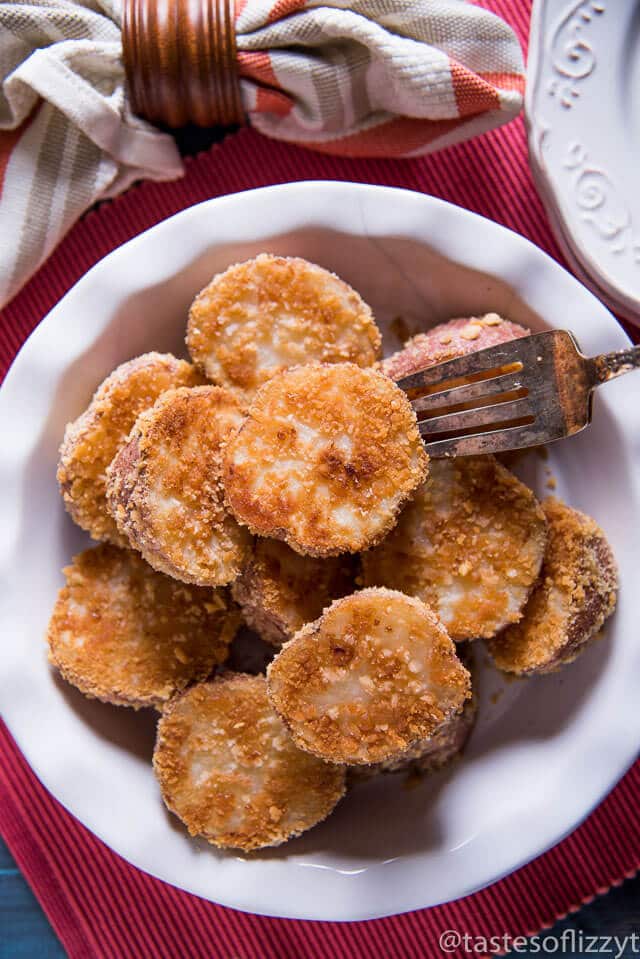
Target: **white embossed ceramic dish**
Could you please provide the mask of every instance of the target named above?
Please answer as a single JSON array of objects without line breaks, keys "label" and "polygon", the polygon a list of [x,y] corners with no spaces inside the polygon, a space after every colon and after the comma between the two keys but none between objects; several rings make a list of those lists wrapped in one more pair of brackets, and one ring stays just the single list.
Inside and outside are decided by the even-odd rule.
[{"label": "white embossed ceramic dish", "polygon": [[[3,636],[0,648],[0,703],[7,722],[33,769],[53,794],[92,831],[134,865],[186,890],[235,908],[282,916],[346,920],[385,915],[450,900],[482,887],[541,853],[575,827],[616,782],[635,757],[640,739],[637,680],[639,674],[637,525],[640,514],[640,409],[637,378],[621,378],[600,392],[591,429],[553,448],[549,463],[563,498],[594,515],[609,535],[621,568],[621,601],[604,637],[565,673],[504,686],[486,664],[480,676],[481,715],[464,761],[453,771],[428,778],[409,791],[399,777],[388,777],[356,788],[326,822],[288,845],[246,857],[222,852],[188,838],[180,824],[165,812],[150,768],[155,716],[89,701],[57,678],[47,665],[43,635],[65,562],[88,541],[64,513],[55,482],[56,451],[66,422],[82,410],[96,384],[120,362],[147,349],[181,350],[187,305],[214,272],[263,250],[306,257],[338,272],[367,298],[385,330],[387,349],[398,346],[397,336],[454,316],[495,310],[535,329],[571,322],[585,350],[592,354],[623,347],[628,340],[605,308],[571,276],[524,239],[486,220],[436,199],[384,187],[306,182],[215,199],[182,212],[113,252],[89,272],[38,327],[19,355],[0,393],[1,452],[0,459],[0,596]],[[544,493],[546,463],[533,456],[528,477]]]},{"label": "white embossed ceramic dish", "polygon": [[577,274],[615,310],[635,322],[640,322],[640,191],[638,187],[638,151],[640,143],[640,1],[614,2],[602,0],[535,0],[532,14],[525,103],[531,167],[560,246]]}]

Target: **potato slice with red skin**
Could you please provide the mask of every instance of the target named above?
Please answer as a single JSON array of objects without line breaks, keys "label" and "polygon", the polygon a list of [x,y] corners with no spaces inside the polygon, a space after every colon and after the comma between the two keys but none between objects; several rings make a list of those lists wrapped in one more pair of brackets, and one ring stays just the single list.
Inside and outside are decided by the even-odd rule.
[{"label": "potato slice with red skin", "polygon": [[530,331],[520,325],[504,319],[494,312],[480,317],[458,318],[439,324],[423,333],[419,333],[406,342],[402,350],[396,352],[382,361],[382,371],[396,381],[419,370],[465,355],[528,335]]},{"label": "potato slice with red skin", "polygon": [[247,851],[277,845],[311,828],[329,815],[345,792],[345,768],[328,764],[298,749],[268,700],[264,676],[227,673],[211,682],[195,686],[167,705],[160,720],[153,764],[165,804],[185,823],[191,835],[203,837],[216,846]]},{"label": "potato slice with red skin", "polygon": [[108,504],[120,531],[154,568],[182,581],[202,586],[226,585],[237,577],[249,552],[252,538],[226,510],[222,482],[222,454],[227,439],[242,424],[244,412],[236,397],[227,390],[212,385],[166,391],[154,406],[138,418],[126,443],[109,468],[107,475]]},{"label": "potato slice with red skin", "polygon": [[246,624],[257,632],[264,641],[278,647],[293,637],[303,625],[316,619],[330,602],[353,591],[357,564],[356,558],[348,555],[320,559],[299,554],[278,540],[256,538],[251,556],[240,576],[232,585],[232,595],[241,608]]},{"label": "potato slice with red skin", "polygon": [[431,461],[429,478],[402,513],[396,527],[379,546],[362,554],[363,580],[366,586],[386,586],[420,598],[434,609],[454,641],[492,636],[505,626],[518,620],[539,575],[546,542],[546,522],[544,514],[531,491],[490,455]]},{"label": "potato slice with red skin", "polygon": [[174,387],[193,386],[204,381],[196,369],[190,364],[171,355],[150,352],[122,364],[107,377],[97,389],[87,410],[66,428],[60,454],[57,476],[65,505],[73,520],[96,540],[108,541],[121,546],[128,546],[127,538],[119,532],[108,508],[106,497],[106,470],[125,441],[139,414],[153,405],[162,392]]},{"label": "potato slice with red skin", "polygon": [[[462,710],[443,722],[430,737],[417,743],[411,747],[400,757],[367,766],[360,765],[348,767],[348,784],[353,785],[381,774],[402,773],[419,776],[437,772],[460,759],[474,728],[478,712],[478,699],[472,684],[472,696],[465,701]],[[470,674],[474,685],[476,674],[472,643],[458,644],[457,652],[461,661]]]},{"label": "potato slice with red skin", "polygon": [[191,683],[208,677],[214,668],[225,661],[241,618],[229,602],[227,592],[185,585],[151,569],[136,552],[104,544],[77,555],[64,572],[68,583],[60,590],[48,627],[49,658],[66,680],[90,698],[136,708],[148,706],[162,707],[171,697]]},{"label": "potato slice with red skin", "polygon": [[441,724],[459,712],[470,695],[470,675],[457,657],[454,645],[434,613],[419,600],[385,589],[366,589],[335,601],[314,623],[307,624],[277,655],[266,670],[271,703],[287,724],[297,745],[328,761],[358,765],[375,763],[402,756],[415,744],[433,735]]},{"label": "potato slice with red skin", "polygon": [[548,522],[549,534],[540,580],[530,598],[520,622],[506,629],[489,643],[489,650],[497,667],[505,672],[520,675],[534,675],[552,672],[575,660],[595,637],[615,608],[618,583],[617,567],[610,547],[603,532],[593,519],[551,497],[543,505]]},{"label": "potato slice with red skin", "polygon": [[400,508],[426,476],[428,459],[417,429],[416,417],[405,394],[379,371],[346,364],[313,364],[288,370],[272,378],[257,394],[239,431],[230,438],[225,452],[224,480],[227,502],[235,517],[257,535],[281,539],[302,555],[325,556],[358,551],[380,540],[394,526]]},{"label": "potato slice with red skin", "polygon": [[313,362],[352,362],[362,367],[371,366],[379,356],[381,338],[370,309],[356,292],[334,274],[306,260],[262,254],[255,259],[234,265],[215,277],[196,298],[190,309],[187,337],[188,352],[210,380],[240,392],[246,398],[251,398],[261,385],[277,373],[292,366]]}]

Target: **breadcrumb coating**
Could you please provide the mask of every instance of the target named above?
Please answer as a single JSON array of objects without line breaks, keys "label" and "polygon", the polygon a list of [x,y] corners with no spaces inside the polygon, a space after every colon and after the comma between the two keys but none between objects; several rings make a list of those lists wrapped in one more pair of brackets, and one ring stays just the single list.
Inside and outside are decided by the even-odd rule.
[{"label": "breadcrumb coating", "polygon": [[214,668],[227,659],[229,646],[239,624],[239,615],[231,608],[225,591],[186,586],[152,570],[136,553],[106,543],[78,554],[65,570],[66,586],[60,590],[48,627],[49,658],[67,680],[87,696],[118,705],[138,707],[161,706],[190,683],[208,677]]},{"label": "breadcrumb coating", "polygon": [[251,557],[239,578],[232,584],[233,597],[240,607],[247,625],[257,632],[263,640],[278,647],[293,637],[302,626],[316,619],[330,602],[353,591],[356,572],[356,562],[354,557],[346,555],[321,559],[300,555],[281,541],[259,538],[255,542]]},{"label": "breadcrumb coating", "polygon": [[381,339],[370,309],[353,289],[333,274],[300,258],[286,258],[263,254],[255,259],[229,267],[225,272],[216,276],[196,298],[190,310],[186,344],[194,361],[213,382],[240,390],[247,398],[276,373],[292,366],[313,362],[351,362],[363,367],[371,366],[379,356]]},{"label": "breadcrumb coating", "polygon": [[420,333],[410,339],[401,350],[382,361],[382,369],[385,374],[396,380],[420,370],[464,355],[528,335],[530,331],[522,326],[504,319],[496,313],[488,313],[481,317],[457,318],[441,323],[424,333]]},{"label": "breadcrumb coating", "polygon": [[388,589],[366,589],[335,601],[318,620],[303,627],[270,664],[267,671],[269,698],[286,723],[298,746],[332,763],[369,764],[400,757],[415,744],[432,736],[441,724],[460,711],[471,693],[469,673],[458,659],[454,645],[432,610],[419,600]]},{"label": "breadcrumb coating", "polygon": [[248,851],[280,844],[314,826],[329,815],[345,792],[345,771],[343,767],[327,764],[296,748],[283,723],[269,704],[264,677],[227,673],[213,681],[193,687],[166,707],[160,720],[153,763],[165,805],[182,820],[191,835],[202,836],[214,845]]},{"label": "breadcrumb coating", "polygon": [[548,521],[549,534],[540,581],[526,606],[522,620],[507,629],[489,643],[489,650],[497,667],[505,672],[524,675],[549,673],[573,661],[596,635],[615,608],[618,585],[617,567],[610,547],[603,532],[593,519],[552,497],[542,504]]},{"label": "breadcrumb coating", "polygon": [[518,620],[540,572],[546,541],[546,523],[544,514],[531,491],[490,455],[431,461],[429,478],[403,512],[396,527],[382,543],[362,556],[363,578],[366,586],[386,586],[418,597],[433,608],[455,641],[492,636],[503,627]]},{"label": "breadcrumb coating", "polygon": [[312,364],[282,372],[265,384],[256,396],[242,427],[229,441],[225,454],[224,483],[228,505],[237,519],[257,535],[281,539],[298,552],[315,556],[326,556],[361,550],[379,541],[393,526],[401,506],[426,477],[428,458],[418,432],[415,414],[405,394],[377,370],[360,368],[352,364]]},{"label": "breadcrumb coating", "polygon": [[192,365],[169,354],[150,352],[122,364],[107,377],[97,389],[88,408],[78,419],[67,425],[60,451],[57,476],[66,508],[76,523],[88,532],[93,539],[112,542],[116,545],[127,546],[127,539],[118,530],[108,510],[106,496],[106,470],[127,437],[139,413],[151,407],[164,391],[173,387],[196,385],[204,380]]},{"label": "breadcrumb coating", "polygon": [[202,386],[171,390],[164,393],[153,407],[139,416],[129,437],[107,472],[107,491],[108,503],[119,530],[154,568],[180,580],[202,586],[226,585],[237,577],[250,549],[251,537],[225,509],[222,482],[222,449],[229,435],[238,429],[243,420],[243,409],[232,393],[220,387]]},{"label": "breadcrumb coating", "polygon": [[423,775],[439,771],[459,759],[470,737],[476,722],[478,711],[478,699],[474,689],[475,675],[473,656],[466,648],[469,644],[460,644],[457,649],[460,660],[470,673],[472,684],[472,695],[465,702],[462,710],[444,721],[429,738],[420,741],[411,747],[400,757],[367,766],[354,766],[348,768],[348,785],[352,785],[380,774],[404,772],[419,775]]}]

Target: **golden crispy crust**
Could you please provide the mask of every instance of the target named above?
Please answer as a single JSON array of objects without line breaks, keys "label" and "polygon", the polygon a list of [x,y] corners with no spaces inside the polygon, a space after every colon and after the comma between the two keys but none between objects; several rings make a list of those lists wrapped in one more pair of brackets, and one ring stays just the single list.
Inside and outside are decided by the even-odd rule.
[{"label": "golden crispy crust", "polygon": [[195,300],[190,311],[186,343],[192,358],[211,380],[240,391],[248,398],[274,374],[292,366],[312,362],[352,362],[362,367],[371,366],[379,355],[381,338],[369,308],[355,291],[332,273],[299,258],[285,258],[262,254],[255,259],[232,266],[214,278]]},{"label": "golden crispy crust", "polygon": [[225,454],[224,479],[227,501],[237,519],[259,535],[285,540],[295,551],[315,556],[326,556],[358,551],[380,540],[394,525],[399,509],[426,476],[428,460],[418,432],[416,418],[405,394],[380,372],[347,364],[312,364],[280,373],[260,389],[240,430],[230,439]]},{"label": "golden crispy crust", "polygon": [[399,757],[419,741],[430,737],[443,722],[461,710],[470,693],[470,676],[456,655],[455,647],[433,612],[420,601],[387,589],[366,589],[335,601],[315,622],[304,626],[273,660],[266,671],[270,701],[287,724],[298,746],[332,763],[369,764]]},{"label": "golden crispy crust", "polygon": [[489,643],[489,650],[498,668],[506,672],[522,675],[531,675],[551,672],[573,661],[598,632],[615,609],[618,578],[616,563],[605,535],[593,519],[551,497],[543,505],[549,526],[549,536],[540,581],[526,606],[522,620],[507,629]]},{"label": "golden crispy crust", "polygon": [[343,768],[325,763],[296,748],[284,725],[269,704],[264,677],[228,673],[211,682],[196,686],[174,700],[164,711],[159,723],[153,763],[165,803],[185,824],[190,834],[202,836],[216,846],[237,848],[247,851],[280,844],[314,826],[329,815],[345,792],[345,772]]},{"label": "golden crispy crust", "polygon": [[153,407],[139,416],[125,446],[120,451],[107,472],[107,494],[109,507],[120,531],[154,568],[182,581],[202,586],[224,585],[236,578],[249,551],[251,537],[225,509],[222,483],[222,449],[228,437],[243,421],[243,410],[233,394],[221,387],[204,386],[166,391]]},{"label": "golden crispy crust", "polygon": [[429,479],[403,512],[396,527],[382,544],[362,555],[364,585],[384,585],[418,597],[432,606],[455,641],[492,636],[503,627],[518,620],[539,574],[546,542],[546,523],[544,514],[531,491],[491,456],[431,461]]},{"label": "golden crispy crust", "polygon": [[97,389],[87,410],[66,428],[60,451],[57,476],[66,508],[76,523],[89,532],[93,539],[109,541],[117,545],[126,546],[128,541],[118,530],[108,511],[106,499],[106,470],[127,437],[139,413],[150,407],[163,392],[171,387],[195,385],[203,381],[200,375],[190,364],[171,355],[151,352],[124,363],[108,376]]},{"label": "golden crispy crust", "polygon": [[464,666],[469,670],[472,681],[472,695],[465,702],[461,712],[455,714],[443,722],[435,731],[432,736],[415,744],[400,757],[367,766],[358,766],[348,767],[348,784],[352,785],[380,774],[404,772],[422,775],[438,771],[449,765],[460,758],[476,723],[478,708],[478,699],[473,686],[475,682],[475,671],[472,653],[465,648],[472,644],[460,644],[456,649]]},{"label": "golden crispy crust", "polygon": [[190,683],[208,677],[215,666],[225,661],[239,622],[239,614],[230,608],[226,592],[184,585],[154,571],[135,553],[106,544],[78,554],[64,571],[67,583],[59,593],[48,627],[49,658],[67,680],[87,696],[115,704],[135,707],[160,706]]},{"label": "golden crispy crust", "polygon": [[427,367],[527,335],[530,331],[519,325],[503,319],[497,313],[490,313],[480,317],[458,318],[439,324],[426,332],[418,334],[409,340],[401,350],[382,361],[382,369],[385,374],[396,380]]},{"label": "golden crispy crust", "polygon": [[478,710],[476,697],[474,693],[465,703],[461,712],[444,721],[429,738],[418,742],[399,757],[370,765],[353,766],[348,768],[348,784],[353,785],[381,774],[403,773],[413,773],[423,775],[439,771],[459,759],[475,725]]},{"label": "golden crispy crust", "polygon": [[247,625],[257,632],[264,641],[279,646],[293,637],[302,626],[316,619],[330,602],[353,591],[356,572],[356,559],[350,555],[320,559],[300,555],[280,541],[258,538],[255,542],[252,554],[240,577],[232,585],[232,596],[240,606]]}]

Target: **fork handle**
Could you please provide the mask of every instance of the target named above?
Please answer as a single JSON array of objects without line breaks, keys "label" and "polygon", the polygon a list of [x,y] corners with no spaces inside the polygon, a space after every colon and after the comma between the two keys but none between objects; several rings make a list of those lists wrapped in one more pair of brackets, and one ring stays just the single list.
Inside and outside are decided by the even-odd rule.
[{"label": "fork handle", "polygon": [[636,369],[640,369],[640,346],[634,346],[626,349],[611,353],[598,356],[593,359],[596,378],[596,383],[602,383]]}]

